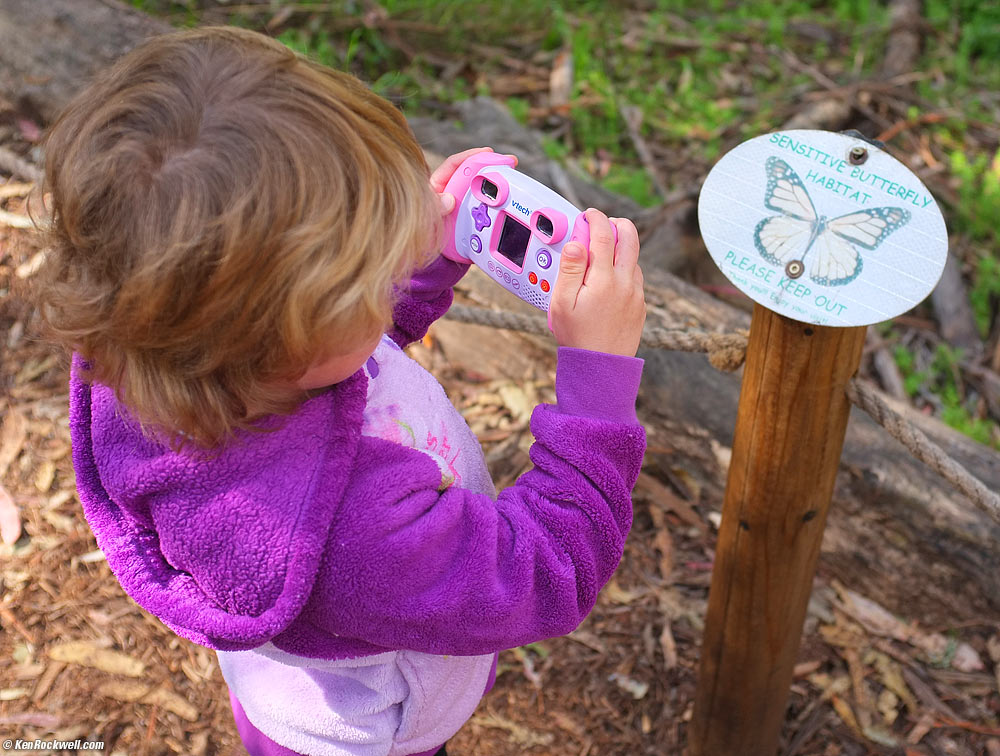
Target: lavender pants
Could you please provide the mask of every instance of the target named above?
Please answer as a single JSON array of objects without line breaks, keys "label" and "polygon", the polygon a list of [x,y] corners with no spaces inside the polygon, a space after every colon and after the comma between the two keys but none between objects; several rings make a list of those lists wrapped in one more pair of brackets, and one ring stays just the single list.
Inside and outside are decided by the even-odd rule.
[{"label": "lavender pants", "polygon": [[[304,756],[283,746],[269,738],[255,727],[249,720],[235,695],[229,691],[230,700],[238,733],[246,749],[251,756]],[[492,689],[496,680],[497,664],[499,652],[494,658],[485,688],[484,695]],[[445,745],[438,747],[412,756],[447,756]]]},{"label": "lavender pants", "polygon": [[[230,699],[236,725],[239,734],[248,753],[252,756],[303,756],[298,753],[278,744],[269,738],[250,723],[236,697],[230,691]],[[436,748],[413,756],[447,756],[444,745]]]}]

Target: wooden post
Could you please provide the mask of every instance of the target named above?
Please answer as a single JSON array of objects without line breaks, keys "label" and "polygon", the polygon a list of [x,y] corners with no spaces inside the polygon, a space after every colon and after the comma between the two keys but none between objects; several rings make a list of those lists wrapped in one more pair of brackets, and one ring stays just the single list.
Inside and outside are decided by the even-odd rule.
[{"label": "wooden post", "polygon": [[866,327],[832,328],[797,322],[757,305],[754,310],[709,599],[702,650],[700,675],[689,739],[690,756],[774,756],[786,709],[789,689],[849,414],[845,385],[859,367]]}]

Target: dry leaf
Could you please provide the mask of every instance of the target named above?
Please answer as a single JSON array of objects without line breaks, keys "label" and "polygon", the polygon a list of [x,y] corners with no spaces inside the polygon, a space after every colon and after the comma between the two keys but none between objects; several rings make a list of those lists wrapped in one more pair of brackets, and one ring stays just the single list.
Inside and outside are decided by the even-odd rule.
[{"label": "dry leaf", "polygon": [[925,633],[913,626],[898,619],[879,604],[834,582],[834,586],[844,603],[846,612],[871,633],[906,642],[924,651],[931,660],[942,660],[948,651],[949,641],[940,633]]},{"label": "dry leaf", "polygon": [[62,720],[57,716],[43,712],[21,712],[0,716],[0,725],[26,725],[35,727],[39,727],[51,730],[59,726]]},{"label": "dry leaf", "polygon": [[871,662],[879,672],[881,683],[903,701],[911,715],[915,716],[918,711],[918,705],[916,699],[903,678],[900,665],[881,652],[876,652]]},{"label": "dry leaf", "polygon": [[151,689],[149,685],[136,680],[113,680],[103,684],[96,690],[99,695],[123,702],[136,702],[144,704],[154,704],[189,721],[197,721],[199,714],[198,710],[188,701],[176,693],[164,687]]},{"label": "dry leaf", "polygon": [[11,463],[19,456],[27,434],[27,424],[24,416],[16,410],[12,409],[7,412],[0,435],[0,479],[5,475]]},{"label": "dry leaf", "polygon": [[0,701],[6,701],[15,700],[26,696],[28,692],[28,689],[18,688],[0,689]]},{"label": "dry leaf", "polygon": [[[10,228],[23,229],[29,229],[34,228],[34,224],[30,217],[23,215],[13,213],[0,209],[0,224],[4,225]],[[17,269],[18,277],[23,278],[27,276],[20,275],[20,269],[29,263],[26,263]]]},{"label": "dry leaf", "polygon": [[[28,279],[40,270],[46,259],[49,253],[49,249],[43,249],[36,253],[28,260],[16,268],[15,275],[21,279]],[[25,216],[13,216],[14,219],[24,218],[28,221],[28,226],[14,226],[21,228],[31,228],[35,225]],[[1,217],[0,220],[8,220]]]},{"label": "dry leaf", "polygon": [[119,674],[131,677],[141,677],[146,667],[144,663],[125,654],[115,651],[101,648],[87,641],[74,641],[53,646],[49,651],[49,656],[52,660],[92,667],[113,674]]},{"label": "dry leaf", "polygon": [[977,652],[968,643],[962,642],[957,646],[952,662],[952,666],[957,670],[964,672],[974,672],[983,670],[985,666]]},{"label": "dry leaf", "polygon": [[78,521],[76,518],[64,515],[54,511],[46,510],[42,512],[42,517],[50,524],[59,531],[68,533],[75,531]]},{"label": "dry leaf", "polygon": [[58,676],[66,667],[65,663],[59,662],[52,662],[46,669],[37,681],[32,698],[36,703],[40,703]]},{"label": "dry leaf", "polygon": [[554,735],[550,733],[538,733],[524,726],[503,717],[491,711],[488,711],[484,714],[474,716],[471,721],[480,726],[508,731],[510,740],[523,747],[542,746],[549,746],[554,740]]},{"label": "dry leaf", "polygon": [[645,595],[645,591],[631,591],[621,588],[616,579],[612,579],[605,587],[602,592],[611,602],[622,605],[626,605],[630,604],[637,599]]},{"label": "dry leaf", "polygon": [[514,419],[520,422],[527,422],[530,418],[535,405],[537,404],[525,389],[515,384],[508,383],[499,386],[497,390],[504,404]]},{"label": "dry leaf", "polygon": [[612,673],[608,678],[609,681],[615,683],[620,688],[631,695],[633,699],[639,700],[645,697],[649,689],[649,684],[618,673]]},{"label": "dry leaf", "polygon": [[898,708],[899,702],[899,698],[895,693],[888,689],[883,689],[879,695],[877,701],[877,707],[883,718],[886,723],[891,726],[896,720],[899,713]]},{"label": "dry leaf", "polygon": [[209,737],[209,733],[206,729],[191,736],[188,752],[192,756],[202,756],[206,751]]},{"label": "dry leaf", "polygon": [[672,630],[669,622],[666,622],[660,636],[660,643],[661,649],[664,655],[664,667],[669,670],[676,668],[678,661],[678,657],[675,640],[672,634]]},{"label": "dry leaf", "polygon": [[21,531],[21,522],[18,508],[13,499],[4,487],[0,484],[0,540],[3,544],[12,545],[19,539]]},{"label": "dry leaf", "polygon": [[808,676],[810,683],[823,692],[822,693],[820,700],[825,701],[836,695],[845,693],[851,688],[851,680],[845,675],[843,675],[832,678],[826,673],[815,673]]},{"label": "dry leaf", "polygon": [[869,740],[880,745],[892,748],[896,748],[899,744],[896,738],[884,728],[879,726],[865,726],[863,729],[864,736]]},{"label": "dry leaf", "polygon": [[29,194],[36,185],[32,182],[10,182],[0,186],[0,199],[5,199],[14,197],[18,198],[25,197]]},{"label": "dry leaf", "polygon": [[831,700],[833,707],[840,718],[855,734],[863,738],[864,735],[856,718],[849,705],[838,695],[832,695]]},{"label": "dry leaf", "polygon": [[26,665],[31,662],[33,654],[32,648],[27,643],[18,643],[15,646],[11,654],[11,658],[20,665]]},{"label": "dry leaf", "polygon": [[936,720],[933,714],[926,712],[920,716],[920,718],[908,734],[906,740],[907,743],[914,745],[918,744],[928,732],[936,726]]},{"label": "dry leaf", "polygon": [[123,702],[136,702],[143,698],[150,690],[148,685],[136,680],[113,680],[102,684],[96,691],[99,695]]},{"label": "dry leaf", "polygon": [[641,472],[636,486],[645,493],[650,502],[665,511],[673,514],[686,524],[697,528],[702,534],[706,534],[708,529],[704,521],[688,502],[682,499],[656,478],[649,474]]},{"label": "dry leaf", "polygon": [[34,483],[37,490],[41,493],[45,494],[50,490],[54,480],[56,468],[54,462],[50,461],[45,461],[39,467],[36,474]]},{"label": "dry leaf", "polygon": [[178,694],[166,688],[162,687],[152,691],[142,699],[142,703],[154,704],[189,721],[197,721],[199,714],[198,709]]},{"label": "dry leaf", "polygon": [[653,540],[653,545],[660,552],[659,567],[660,575],[665,584],[670,584],[673,568],[673,561],[674,547],[671,534],[663,512],[660,507],[653,504],[648,508],[654,527],[655,534]]},{"label": "dry leaf", "polygon": [[845,603],[849,614],[871,633],[907,642],[910,636],[910,628],[877,603],[855,592],[838,585],[837,589]]},{"label": "dry leaf", "polygon": [[32,361],[25,365],[15,378],[15,384],[22,385],[28,383],[46,372],[60,362],[56,355],[50,355],[42,360]]}]

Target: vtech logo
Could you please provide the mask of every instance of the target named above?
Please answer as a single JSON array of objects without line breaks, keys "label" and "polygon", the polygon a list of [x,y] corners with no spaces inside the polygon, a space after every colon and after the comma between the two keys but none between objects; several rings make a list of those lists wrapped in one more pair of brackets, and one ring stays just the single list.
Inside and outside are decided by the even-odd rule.
[{"label": "vtech logo", "polygon": [[523,206],[516,201],[514,201],[511,203],[513,207],[526,216],[530,215],[530,210],[526,207]]}]

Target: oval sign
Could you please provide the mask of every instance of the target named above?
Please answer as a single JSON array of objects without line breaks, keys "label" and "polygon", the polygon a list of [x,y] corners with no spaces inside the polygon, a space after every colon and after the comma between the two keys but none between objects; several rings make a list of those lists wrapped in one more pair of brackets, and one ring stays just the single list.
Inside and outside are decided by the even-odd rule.
[{"label": "oval sign", "polygon": [[862,326],[884,321],[908,311],[927,296],[939,280],[946,260],[948,240],[944,219],[934,199],[919,178],[894,157],[862,139],[845,134],[810,130],[794,130],[758,136],[729,151],[711,170],[700,192],[698,212],[701,235],[715,262],[733,284],[759,304],[795,320],[827,326]]}]

